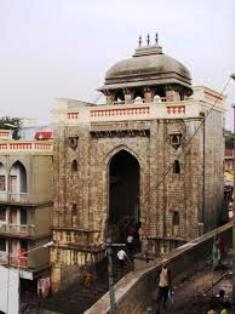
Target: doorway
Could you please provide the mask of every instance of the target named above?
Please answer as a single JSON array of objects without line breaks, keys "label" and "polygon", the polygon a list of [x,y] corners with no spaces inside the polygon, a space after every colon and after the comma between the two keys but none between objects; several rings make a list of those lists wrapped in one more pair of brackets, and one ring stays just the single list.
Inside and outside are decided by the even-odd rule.
[{"label": "doorway", "polygon": [[109,209],[108,230],[108,234],[112,237],[112,241],[117,242],[125,242],[126,240],[128,226],[135,226],[138,233],[140,216],[139,215],[139,202],[140,168],[138,160],[131,154],[124,150],[122,150],[115,154],[112,158],[109,165]]}]

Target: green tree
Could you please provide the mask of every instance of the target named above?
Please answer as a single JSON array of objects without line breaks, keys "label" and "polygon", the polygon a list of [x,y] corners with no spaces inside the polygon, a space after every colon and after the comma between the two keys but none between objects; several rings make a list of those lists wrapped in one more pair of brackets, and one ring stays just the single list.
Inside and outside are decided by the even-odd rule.
[{"label": "green tree", "polygon": [[229,130],[225,130],[224,132],[225,142],[225,147],[229,148],[233,148],[234,147],[235,135],[230,131]]},{"label": "green tree", "polygon": [[12,135],[13,139],[17,140],[20,139],[19,131],[22,127],[22,120],[20,118],[14,117],[5,116],[0,118],[0,129],[4,129],[13,130],[13,134]]}]

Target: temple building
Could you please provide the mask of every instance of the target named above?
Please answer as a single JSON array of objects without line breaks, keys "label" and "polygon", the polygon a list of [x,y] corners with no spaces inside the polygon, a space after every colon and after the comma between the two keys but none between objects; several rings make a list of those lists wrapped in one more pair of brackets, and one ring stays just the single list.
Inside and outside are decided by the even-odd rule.
[{"label": "temple building", "polygon": [[53,239],[55,244],[51,250],[52,280],[54,291],[58,290],[61,284],[85,265],[101,260],[104,255],[104,244],[108,236],[114,242],[123,241],[122,229],[127,222],[136,226],[141,245],[140,250],[149,252],[156,255],[166,252],[183,242],[190,240],[215,227],[218,221],[223,199],[223,150],[217,149],[224,146],[223,128],[224,108],[224,95],[204,86],[192,87],[190,72],[182,63],[163,53],[156,37],[155,44],[150,44],[149,36],[144,47],[141,40],[132,58],[120,61],[113,65],[106,73],[104,85],[98,90],[106,96],[106,104],[98,105],[70,99],[58,99],[53,109],[54,119],[55,144],[54,157],[54,183],[55,193],[53,219]]}]

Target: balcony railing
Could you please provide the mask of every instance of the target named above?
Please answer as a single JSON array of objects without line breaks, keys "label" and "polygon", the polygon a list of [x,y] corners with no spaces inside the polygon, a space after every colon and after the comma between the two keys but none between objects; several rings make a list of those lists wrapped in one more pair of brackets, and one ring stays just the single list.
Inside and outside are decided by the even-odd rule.
[{"label": "balcony railing", "polygon": [[20,236],[24,236],[26,237],[35,235],[36,231],[35,225],[22,225],[12,224],[8,224],[5,222],[0,222],[0,233],[10,234]]},{"label": "balcony railing", "polygon": [[19,153],[20,152],[24,152],[43,153],[52,154],[53,150],[53,143],[44,141],[43,142],[31,141],[0,141],[0,153],[11,152],[15,152]]},{"label": "balcony railing", "polygon": [[28,193],[13,193],[9,192],[8,195],[8,201],[19,202],[26,203],[28,200]]},{"label": "balcony railing", "polygon": [[30,203],[30,197],[29,193],[20,193],[4,192],[0,192],[0,202],[14,202],[21,203],[25,204]]}]

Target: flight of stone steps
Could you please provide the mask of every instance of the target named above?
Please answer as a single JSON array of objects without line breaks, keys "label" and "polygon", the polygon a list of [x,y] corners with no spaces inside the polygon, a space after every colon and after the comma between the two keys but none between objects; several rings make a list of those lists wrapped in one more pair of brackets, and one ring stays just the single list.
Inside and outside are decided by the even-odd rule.
[{"label": "flight of stone steps", "polygon": [[[38,300],[31,300],[31,304],[25,312],[22,312],[22,314],[33,313],[46,313],[46,311],[50,311],[47,313],[64,314],[80,314],[90,307],[101,297],[108,291],[108,268],[106,260],[99,266],[99,270],[95,278],[93,286],[91,288],[87,288],[84,283],[84,281],[75,282],[69,286],[66,290],[62,290],[55,295],[43,300],[39,304]],[[118,265],[116,259],[113,265],[114,282],[116,282],[122,278],[126,274],[131,270],[131,265],[126,265],[123,269]]]}]

